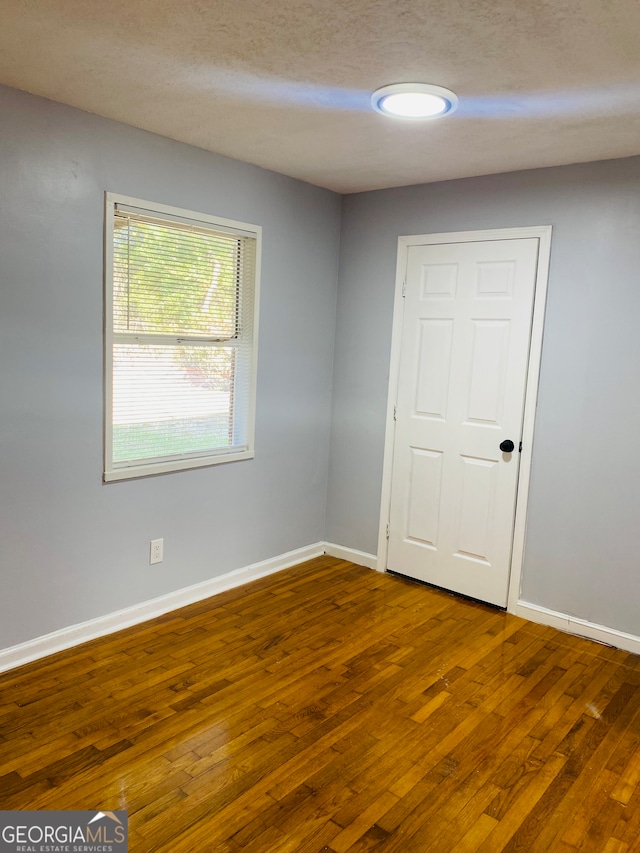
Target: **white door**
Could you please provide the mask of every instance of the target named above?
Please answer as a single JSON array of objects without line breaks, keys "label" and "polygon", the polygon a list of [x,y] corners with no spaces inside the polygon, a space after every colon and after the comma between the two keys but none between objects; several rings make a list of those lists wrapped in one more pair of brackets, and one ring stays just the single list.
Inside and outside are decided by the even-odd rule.
[{"label": "white door", "polygon": [[[539,244],[537,237],[412,246],[408,250],[393,456],[387,569],[504,607],[507,601],[526,383]],[[504,452],[499,445],[513,441],[513,452]]]}]

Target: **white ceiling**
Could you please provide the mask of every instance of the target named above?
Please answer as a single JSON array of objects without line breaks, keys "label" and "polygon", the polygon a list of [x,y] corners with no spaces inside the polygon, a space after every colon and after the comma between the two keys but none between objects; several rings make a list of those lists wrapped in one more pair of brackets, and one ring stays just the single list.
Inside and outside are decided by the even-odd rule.
[{"label": "white ceiling", "polygon": [[[640,154],[640,0],[253,0],[1,0],[0,79],[2,83],[341,192],[350,192],[461,177]],[[440,121],[413,122],[392,120],[368,109],[372,89],[403,80],[428,82],[454,90],[461,100],[457,113]]]}]

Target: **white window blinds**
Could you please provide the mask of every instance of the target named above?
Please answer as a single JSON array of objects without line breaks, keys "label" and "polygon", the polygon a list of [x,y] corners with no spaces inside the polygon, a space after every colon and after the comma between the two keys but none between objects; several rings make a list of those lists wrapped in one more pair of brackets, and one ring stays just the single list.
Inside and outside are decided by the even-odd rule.
[{"label": "white window blinds", "polygon": [[107,214],[111,218],[107,305],[108,376],[105,480],[252,456],[255,353],[256,258],[259,232],[253,227],[143,203],[138,206],[108,197]]}]

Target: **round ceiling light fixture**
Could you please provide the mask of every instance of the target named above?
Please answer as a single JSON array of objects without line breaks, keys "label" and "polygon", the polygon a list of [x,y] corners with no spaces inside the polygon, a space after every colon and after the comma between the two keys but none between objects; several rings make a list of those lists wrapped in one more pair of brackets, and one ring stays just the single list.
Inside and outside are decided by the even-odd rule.
[{"label": "round ceiling light fixture", "polygon": [[374,109],[380,113],[398,118],[415,119],[437,118],[454,112],[458,104],[458,97],[452,92],[444,88],[429,84],[419,83],[401,83],[385,86],[376,90],[372,95],[371,102]]}]

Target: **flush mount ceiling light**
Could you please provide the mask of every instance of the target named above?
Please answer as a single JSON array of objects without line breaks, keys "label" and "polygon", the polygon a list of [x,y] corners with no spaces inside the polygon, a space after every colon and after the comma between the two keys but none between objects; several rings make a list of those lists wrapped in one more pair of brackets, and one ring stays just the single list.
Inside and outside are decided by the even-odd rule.
[{"label": "flush mount ceiling light", "polygon": [[383,114],[399,118],[418,119],[437,118],[453,112],[457,108],[458,98],[454,93],[444,88],[428,84],[418,83],[401,83],[385,86],[375,91],[372,96],[371,103],[374,109]]}]

